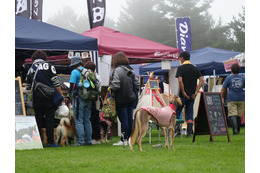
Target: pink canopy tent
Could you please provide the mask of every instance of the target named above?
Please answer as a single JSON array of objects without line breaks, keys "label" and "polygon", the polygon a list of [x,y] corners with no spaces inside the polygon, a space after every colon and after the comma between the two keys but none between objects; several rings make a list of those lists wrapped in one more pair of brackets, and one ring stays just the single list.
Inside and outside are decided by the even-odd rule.
[{"label": "pink canopy tent", "polygon": [[[163,60],[177,60],[180,53],[180,49],[171,47],[161,44],[139,37],[117,31],[103,26],[100,26],[84,32],[81,34],[90,37],[97,38],[98,42],[98,54],[102,56],[103,55],[112,55],[122,50],[130,60],[131,64],[139,63],[152,62],[157,62]],[[48,60],[53,62],[55,64],[69,64],[70,60],[69,61],[68,55],[60,55],[48,57]],[[32,63],[32,59],[26,59],[25,63]]]},{"label": "pink canopy tent", "polygon": [[98,51],[99,55],[112,55],[120,51],[123,51],[127,57],[131,58],[131,63],[137,63],[136,60],[139,62],[148,62],[152,60],[150,59],[157,60],[173,60],[178,59],[178,55],[181,53],[179,49],[160,44],[149,40],[128,34],[105,27],[100,26],[84,32],[81,34],[83,35],[99,39],[98,40]]}]

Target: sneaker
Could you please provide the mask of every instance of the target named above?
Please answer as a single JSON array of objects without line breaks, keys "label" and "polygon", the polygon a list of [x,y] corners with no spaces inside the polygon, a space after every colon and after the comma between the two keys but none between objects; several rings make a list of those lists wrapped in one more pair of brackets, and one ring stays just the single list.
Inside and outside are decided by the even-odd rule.
[{"label": "sneaker", "polygon": [[91,142],[94,146],[96,144],[100,144],[100,141],[92,140],[91,141]]},{"label": "sneaker", "polygon": [[128,141],[126,139],[124,142],[120,140],[121,141],[117,141],[119,142],[113,144],[113,146],[119,146],[126,145],[124,146],[128,145]]},{"label": "sneaker", "polygon": [[75,147],[80,146],[84,146],[84,144],[76,143],[77,144],[73,144],[71,145]]},{"label": "sneaker", "polygon": [[57,143],[52,143],[54,144],[47,144],[47,147],[60,147],[62,146],[55,144]]}]

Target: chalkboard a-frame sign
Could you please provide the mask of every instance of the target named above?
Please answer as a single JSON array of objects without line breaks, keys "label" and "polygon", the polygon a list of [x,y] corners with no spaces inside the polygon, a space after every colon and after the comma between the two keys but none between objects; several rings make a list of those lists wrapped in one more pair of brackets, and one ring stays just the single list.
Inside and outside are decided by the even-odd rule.
[{"label": "chalkboard a-frame sign", "polygon": [[22,78],[19,77],[15,78],[15,115],[19,115],[26,116],[26,114],[24,100],[22,88],[21,79]]},{"label": "chalkboard a-frame sign", "polygon": [[201,96],[200,101],[197,118],[196,116],[195,121],[195,131],[193,137],[193,143],[195,140],[195,136],[198,135],[205,135],[209,134],[210,136],[210,141],[213,142],[213,137],[211,136],[223,135],[227,135],[228,139],[228,143],[230,140],[226,118],[224,108],[221,97],[220,93],[214,92],[203,92]]}]

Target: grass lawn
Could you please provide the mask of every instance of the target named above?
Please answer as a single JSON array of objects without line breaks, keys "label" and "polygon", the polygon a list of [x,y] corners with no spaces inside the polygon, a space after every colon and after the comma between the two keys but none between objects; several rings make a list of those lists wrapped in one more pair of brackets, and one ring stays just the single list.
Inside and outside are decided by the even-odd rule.
[{"label": "grass lawn", "polygon": [[[101,172],[99,173],[109,172],[113,173],[118,172],[157,172],[186,172],[190,173],[197,172],[199,173],[204,172],[210,173],[215,172],[220,173],[227,172],[234,173],[245,172],[245,129],[241,127],[241,133],[238,135],[232,135],[232,129],[229,128],[231,142],[228,142],[227,136],[213,136],[214,143],[209,141],[209,135],[197,135],[194,143],[192,142],[192,138],[187,138],[183,135],[183,142],[180,137],[174,139],[175,150],[167,150],[164,146],[164,136],[161,136],[161,141],[158,141],[158,134],[157,130],[153,130],[152,135],[152,144],[149,144],[148,133],[143,140],[142,147],[144,151],[140,152],[136,142],[134,146],[134,152],[129,151],[129,147],[124,148],[121,146],[112,146],[112,143],[119,141],[119,137],[112,137],[109,144],[94,145],[90,146],[50,148],[45,148],[41,150],[15,150],[15,172],[36,172],[61,173]],[[152,149],[152,145],[163,144],[163,148]]]}]

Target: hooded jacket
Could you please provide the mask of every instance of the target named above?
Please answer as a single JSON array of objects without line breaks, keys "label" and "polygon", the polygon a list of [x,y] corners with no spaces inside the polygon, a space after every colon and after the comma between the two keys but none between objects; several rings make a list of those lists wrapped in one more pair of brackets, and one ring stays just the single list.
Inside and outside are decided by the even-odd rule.
[{"label": "hooded jacket", "polygon": [[110,89],[115,93],[116,105],[118,107],[123,107],[128,106],[134,104],[135,100],[137,99],[136,96],[133,85],[132,78],[134,79],[134,82],[136,86],[136,88],[139,88],[140,84],[138,80],[135,76],[134,70],[129,66],[127,65],[121,65],[117,67],[112,74],[112,80],[111,78]]}]

